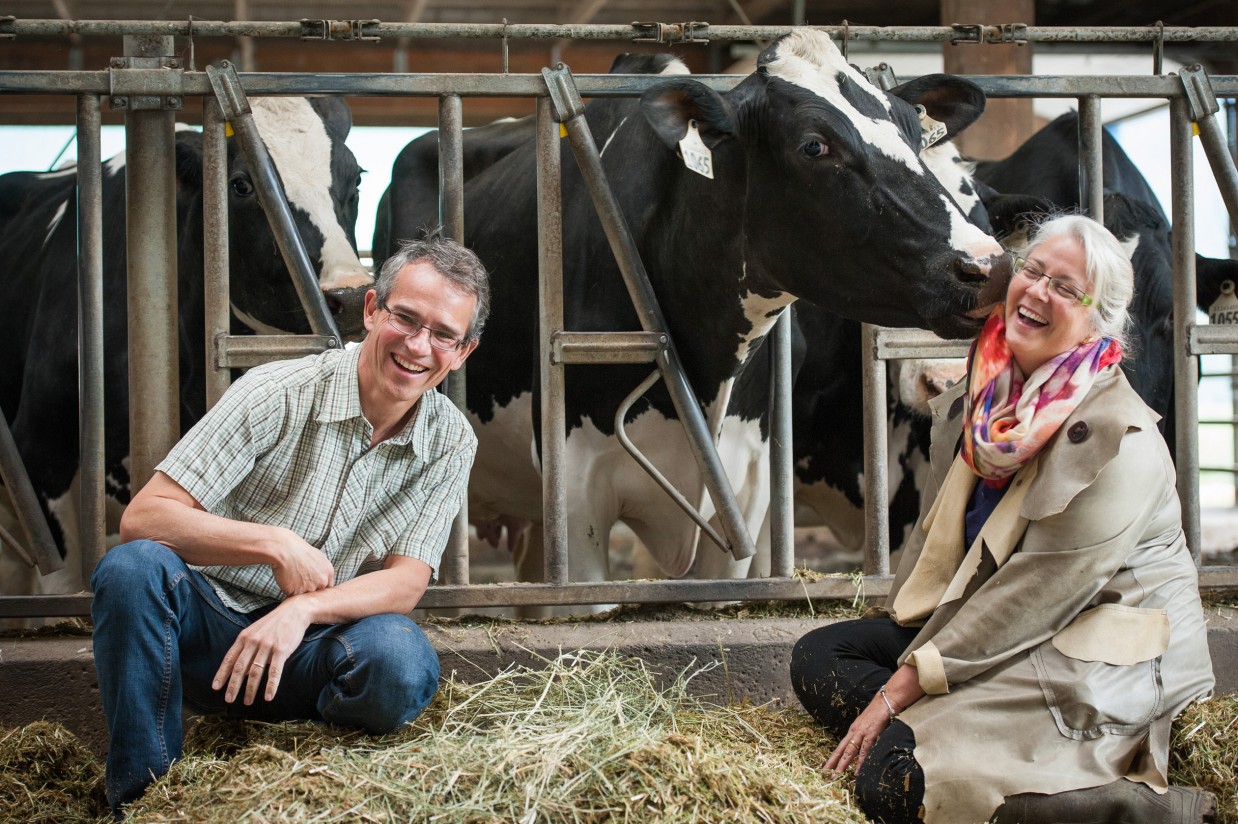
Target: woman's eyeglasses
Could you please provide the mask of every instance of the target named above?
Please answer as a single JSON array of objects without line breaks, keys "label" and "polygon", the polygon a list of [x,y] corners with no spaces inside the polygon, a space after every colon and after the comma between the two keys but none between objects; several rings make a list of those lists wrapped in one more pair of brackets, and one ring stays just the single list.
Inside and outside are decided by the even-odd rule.
[{"label": "woman's eyeglasses", "polygon": [[1048,275],[1040,271],[1024,258],[1016,256],[1014,260],[1014,270],[1033,283],[1043,279],[1048,281],[1050,289],[1063,299],[1089,306],[1093,304],[1092,297],[1068,282]]}]

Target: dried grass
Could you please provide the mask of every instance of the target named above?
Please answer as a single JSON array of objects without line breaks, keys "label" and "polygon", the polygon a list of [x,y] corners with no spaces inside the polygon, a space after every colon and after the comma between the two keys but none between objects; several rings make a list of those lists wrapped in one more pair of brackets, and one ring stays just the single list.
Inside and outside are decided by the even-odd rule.
[{"label": "dried grass", "polygon": [[[483,683],[470,685],[448,680],[427,712],[399,733],[378,737],[312,724],[266,724],[207,717],[189,728],[184,757],[129,810],[132,822],[269,822],[396,821],[441,822],[859,822],[865,819],[849,803],[846,781],[827,779],[820,771],[833,742],[801,712],[744,705],[718,708],[689,696],[690,670],[663,688],[642,661],[607,652],[578,651],[545,663],[545,669],[512,668]],[[37,724],[0,737],[0,820],[103,824],[105,820],[98,762],[58,725]],[[1238,822],[1238,696],[1225,696],[1190,707],[1174,725],[1170,781],[1212,789],[1220,801],[1218,822]]]}]

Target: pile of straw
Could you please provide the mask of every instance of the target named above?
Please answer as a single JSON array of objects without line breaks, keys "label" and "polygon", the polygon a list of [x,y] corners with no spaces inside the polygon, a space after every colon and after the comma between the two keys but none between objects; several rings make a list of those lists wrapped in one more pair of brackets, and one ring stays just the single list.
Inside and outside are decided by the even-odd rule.
[{"label": "pile of straw", "polygon": [[309,821],[665,821],[858,822],[864,819],[849,805],[845,785],[821,775],[829,741],[802,713],[741,706],[721,709],[688,696],[689,671],[662,690],[641,661],[605,652],[580,651],[562,655],[541,669],[513,668],[478,686],[449,680],[426,713],[402,733],[377,739],[308,725],[237,724],[212,720],[196,727],[187,738],[187,756],[130,811],[132,821]]},{"label": "pile of straw", "polygon": [[[786,822],[862,822],[864,817],[848,803],[847,781],[828,778],[820,771],[833,742],[801,712],[747,706],[717,707],[688,696],[691,670],[663,689],[641,661],[606,652],[577,651],[545,663],[545,669],[512,668],[477,686],[448,680],[427,712],[401,732],[380,738],[312,724],[268,724],[203,718],[187,732],[184,757],[128,811],[133,822],[349,821],[504,822],[697,821]],[[36,724],[0,737],[0,820],[102,824],[106,820],[97,761],[71,736],[56,725]],[[1238,823],[1238,696],[1225,696],[1189,708],[1174,725],[1171,781],[1211,789],[1220,799],[1218,823]]]}]

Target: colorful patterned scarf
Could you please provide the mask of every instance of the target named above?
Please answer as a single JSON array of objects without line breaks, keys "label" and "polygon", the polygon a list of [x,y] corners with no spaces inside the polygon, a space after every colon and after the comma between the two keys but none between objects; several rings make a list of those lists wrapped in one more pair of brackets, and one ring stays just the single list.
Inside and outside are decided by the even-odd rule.
[{"label": "colorful patterned scarf", "polygon": [[1022,373],[1009,350],[1005,333],[1005,305],[1000,303],[991,314],[969,353],[964,432],[962,454],[967,463],[990,487],[1004,487],[1012,476],[1030,460],[1056,432],[1090,389],[1099,371],[1122,360],[1121,347],[1110,338],[1086,341],[1044,363],[1026,378]]}]

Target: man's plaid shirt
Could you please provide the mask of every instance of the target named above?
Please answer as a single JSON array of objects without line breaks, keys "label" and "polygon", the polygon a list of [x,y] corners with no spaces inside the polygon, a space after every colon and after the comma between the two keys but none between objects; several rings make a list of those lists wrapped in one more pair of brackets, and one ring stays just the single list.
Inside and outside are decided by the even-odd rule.
[{"label": "man's plaid shirt", "polygon": [[[436,570],[465,490],[477,440],[462,414],[438,391],[425,392],[411,421],[395,436],[370,449],[373,430],[361,411],[357,373],[360,347],[256,367],[240,379],[157,467],[188,491],[208,512],[235,520],[286,526],[323,551],[334,566],[336,583],[351,579],[371,554],[380,559],[390,553],[417,558]],[[201,567],[226,605],[246,613],[282,599],[270,565]]]}]

